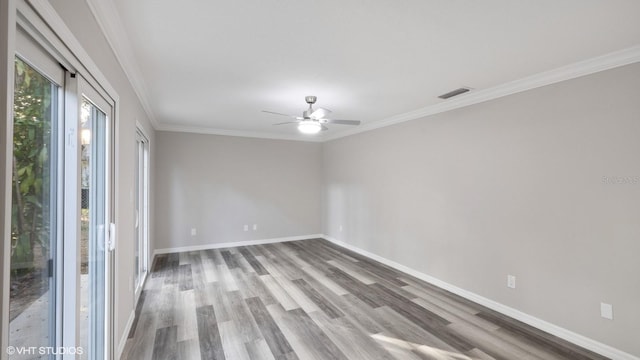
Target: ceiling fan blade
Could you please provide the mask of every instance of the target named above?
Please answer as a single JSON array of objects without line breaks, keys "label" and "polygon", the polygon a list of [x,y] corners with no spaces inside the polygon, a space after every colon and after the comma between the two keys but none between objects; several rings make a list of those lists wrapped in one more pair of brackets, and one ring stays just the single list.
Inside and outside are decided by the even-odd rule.
[{"label": "ceiling fan blade", "polygon": [[328,123],[334,124],[349,125],[360,125],[361,123],[361,121],[355,120],[340,120],[326,119],[322,119]]},{"label": "ceiling fan blade", "polygon": [[262,112],[272,114],[284,116],[289,117],[300,120],[301,118],[297,116],[293,115],[286,114],[282,113],[274,112],[270,111],[262,110]]},{"label": "ceiling fan blade", "polygon": [[300,122],[298,121],[293,121],[289,122],[285,122],[272,124],[275,125],[291,124],[296,124]]},{"label": "ceiling fan blade", "polygon": [[318,108],[312,112],[309,116],[310,117],[314,119],[322,119],[322,118],[330,113],[331,113],[331,111],[327,109],[323,108]]}]

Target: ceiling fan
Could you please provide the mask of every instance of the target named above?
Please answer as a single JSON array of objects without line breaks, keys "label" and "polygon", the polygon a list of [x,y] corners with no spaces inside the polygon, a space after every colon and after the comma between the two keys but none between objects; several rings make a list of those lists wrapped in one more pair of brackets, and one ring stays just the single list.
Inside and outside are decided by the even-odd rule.
[{"label": "ceiling fan", "polygon": [[283,122],[274,124],[275,125],[294,124],[298,124],[298,130],[303,133],[308,134],[314,134],[328,129],[325,124],[356,125],[360,125],[361,122],[357,120],[341,120],[324,118],[332,111],[322,108],[313,109],[313,105],[317,101],[317,96],[306,96],[305,100],[309,107],[301,116],[290,115],[281,113],[263,110],[262,112],[278,115],[285,116],[296,119],[296,121]]}]

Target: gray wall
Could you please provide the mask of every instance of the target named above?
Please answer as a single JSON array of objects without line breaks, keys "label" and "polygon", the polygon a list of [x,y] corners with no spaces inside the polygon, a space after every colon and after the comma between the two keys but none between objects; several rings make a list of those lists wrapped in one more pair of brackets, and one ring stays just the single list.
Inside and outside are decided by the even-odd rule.
[{"label": "gray wall", "polygon": [[[320,205],[321,181],[321,144],[315,143],[168,132],[157,132],[157,161],[156,220],[156,249],[170,248],[314,234],[321,233]],[[243,230],[244,224],[251,225],[248,233]],[[190,235],[193,227],[198,231],[196,236]],[[252,230],[253,223],[258,225],[257,231]]]},{"label": "gray wall", "polygon": [[[129,284],[134,275],[134,185],[136,120],[142,124],[150,140],[152,153],[155,142],[155,133],[129,81],[110,48],[85,1],[81,0],[67,0],[65,1],[51,1],[52,5],[117,92],[120,98],[116,140],[116,204],[115,204],[117,231],[116,267],[115,313],[116,347],[124,332],[126,324],[134,307],[134,293]],[[151,221],[151,243],[154,238],[154,227]],[[155,208],[151,206],[151,220]],[[151,152],[151,162],[155,160]]]},{"label": "gray wall", "polygon": [[[325,194],[323,200],[323,225],[325,234],[410,267],[454,285],[633,354],[640,355],[640,183],[640,64],[634,64],[417,120],[328,142],[323,147]],[[613,303],[615,321],[600,318],[600,302]],[[507,273],[517,276],[517,289],[506,288]],[[619,178],[607,183],[602,177],[636,177],[629,182]]]}]

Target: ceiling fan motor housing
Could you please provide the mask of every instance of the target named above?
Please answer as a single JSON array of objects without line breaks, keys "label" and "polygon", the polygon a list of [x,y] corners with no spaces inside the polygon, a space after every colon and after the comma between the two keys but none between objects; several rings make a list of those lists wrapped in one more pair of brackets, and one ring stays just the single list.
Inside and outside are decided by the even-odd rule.
[{"label": "ceiling fan motor housing", "polygon": [[313,112],[313,110],[312,105],[316,102],[317,98],[316,96],[306,96],[305,99],[306,103],[310,104],[309,105],[309,109],[303,112],[303,118],[306,119],[311,119],[311,115]]}]

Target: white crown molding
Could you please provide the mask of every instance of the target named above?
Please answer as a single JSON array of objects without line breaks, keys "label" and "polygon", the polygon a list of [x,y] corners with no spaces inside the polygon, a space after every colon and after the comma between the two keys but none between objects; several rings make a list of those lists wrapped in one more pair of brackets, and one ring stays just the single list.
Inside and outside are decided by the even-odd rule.
[{"label": "white crown molding", "polygon": [[96,21],[101,29],[115,56],[124,71],[153,127],[157,129],[159,124],[148,99],[148,89],[142,75],[139,64],[135,57],[132,46],[128,39],[118,12],[113,2],[108,0],[87,0],[87,3]]},{"label": "white crown molding", "polygon": [[359,248],[323,234],[323,238],[341,247],[345,248],[389,266],[417,278],[498,312],[527,324],[531,326],[587,349],[612,359],[623,360],[640,360],[638,357],[566,329],[502,304],[469,291],[458,287],[383,257]]},{"label": "white crown molding", "polygon": [[554,69],[485,89],[472,91],[450,100],[443,100],[443,102],[374,122],[366,123],[361,126],[322,137],[322,141],[328,141],[404,122],[422,118],[432,115],[499,98],[513,94],[596,73],[602,71],[634,63],[640,62],[640,45],[632,47]]},{"label": "white crown molding", "polygon": [[165,124],[161,124],[155,129],[159,131],[180,132],[202,134],[217,135],[267,139],[313,142],[321,142],[324,140],[320,137],[315,137],[311,135],[297,134],[285,134],[236,130],[219,129],[206,127],[186,126]]}]

